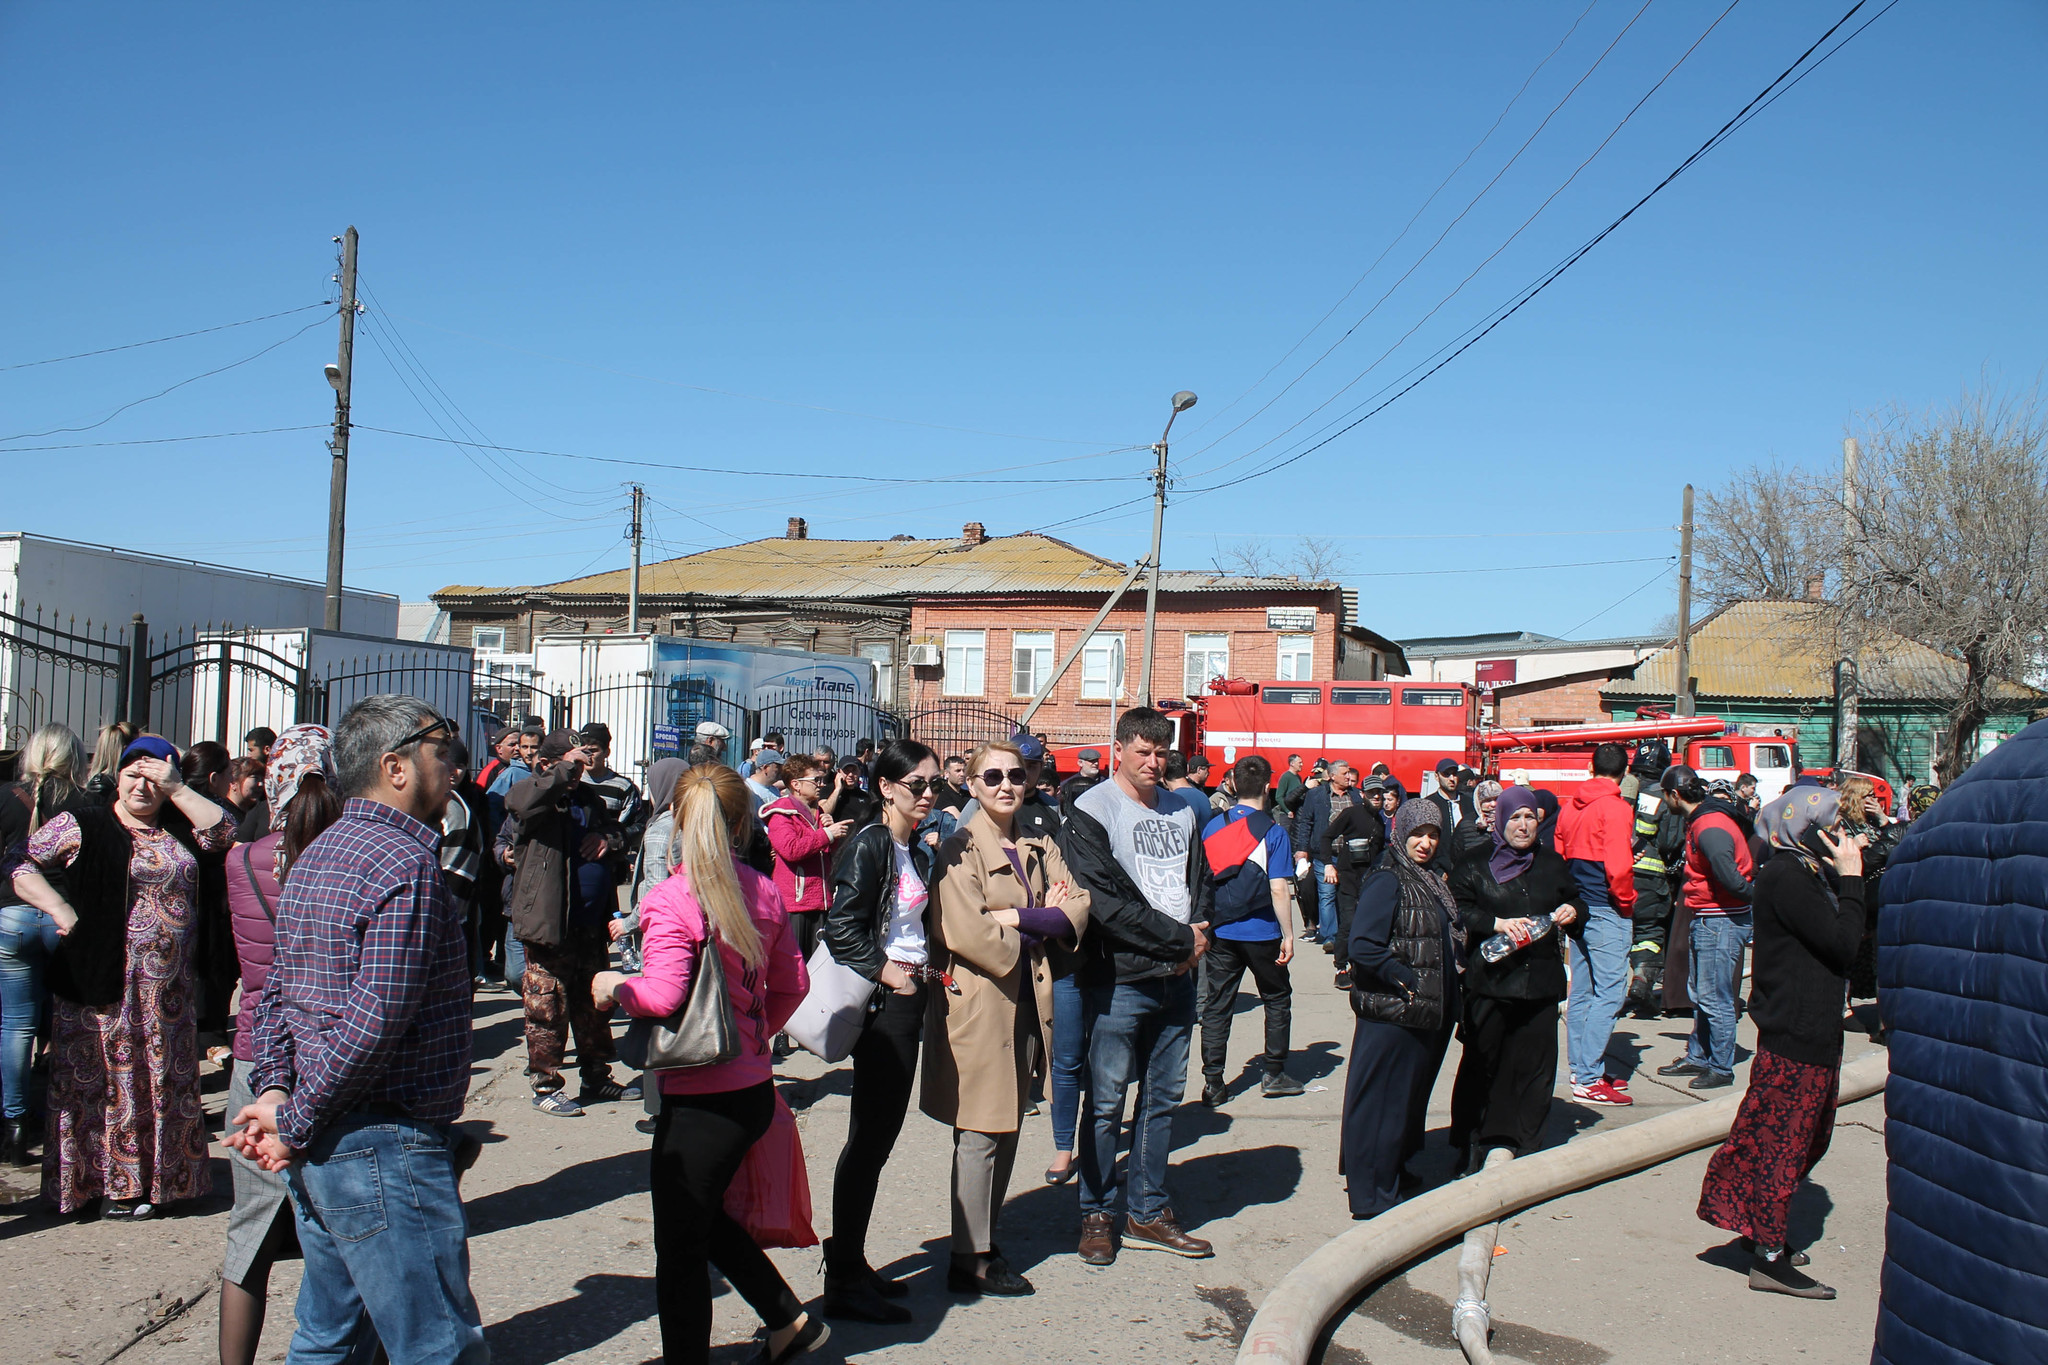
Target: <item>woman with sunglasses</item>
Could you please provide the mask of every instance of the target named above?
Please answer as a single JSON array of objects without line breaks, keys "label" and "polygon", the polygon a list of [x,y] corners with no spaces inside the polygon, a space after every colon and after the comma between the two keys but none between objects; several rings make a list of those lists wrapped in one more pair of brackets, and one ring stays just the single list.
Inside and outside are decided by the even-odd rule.
[{"label": "woman with sunglasses", "polygon": [[925,1052],[921,1107],[928,1116],[953,1127],[952,1251],[946,1286],[954,1293],[1016,1296],[1034,1293],[1030,1283],[1011,1269],[995,1247],[994,1232],[1014,1162],[1021,1115],[1052,1046],[1053,980],[1045,955],[1048,942],[1077,942],[1088,920],[1089,893],[1074,883],[1052,835],[1025,830],[1016,816],[1031,783],[1021,754],[1009,741],[984,744],[968,763],[968,784],[977,808],[938,851],[938,912],[930,945],[932,965],[947,974],[951,984],[930,994],[932,1044]]},{"label": "woman with sunglasses", "polygon": [[865,1243],[879,1181],[909,1108],[932,970],[927,919],[935,851],[916,833],[931,809],[940,765],[931,749],[912,740],[898,739],[884,747],[874,763],[875,786],[883,804],[881,821],[850,835],[834,866],[824,934],[833,959],[878,983],[864,1031],[852,1052],[854,1071],[847,1139],[834,1177],[833,1236],[825,1240],[825,1315],[883,1324],[907,1324],[911,1313],[889,1300],[906,1296],[909,1286],[876,1273],[867,1260]]}]

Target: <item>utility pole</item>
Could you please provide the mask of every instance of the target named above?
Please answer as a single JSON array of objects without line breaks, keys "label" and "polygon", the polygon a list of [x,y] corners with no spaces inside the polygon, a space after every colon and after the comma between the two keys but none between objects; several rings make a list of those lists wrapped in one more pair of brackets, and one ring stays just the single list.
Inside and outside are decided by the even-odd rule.
[{"label": "utility pole", "polygon": [[331,631],[341,630],[343,593],[342,580],[343,570],[353,338],[356,297],[358,233],[351,225],[341,239],[342,251],[339,348],[337,361],[327,375],[336,393],[334,428],[329,448],[332,456],[324,626]]},{"label": "utility pole", "polygon": [[1690,681],[1690,629],[1694,487],[1688,483],[1684,488],[1679,575],[1678,615],[1676,649],[1675,714],[1683,718],[1695,715],[1695,702]]},{"label": "utility pole", "polygon": [[638,633],[640,629],[640,611],[639,607],[642,551],[642,516],[643,488],[638,483],[631,485],[632,511],[629,532],[632,548],[632,565],[629,589],[629,610],[628,633]]},{"label": "utility pole", "polygon": [[[1838,711],[1836,765],[1838,772],[1858,767],[1859,707],[1858,703],[1857,644],[1853,626],[1844,618],[1843,623],[1850,631],[1846,653],[1837,666]],[[1841,577],[1838,587],[1838,602],[1847,602],[1849,580],[1854,570],[1854,547],[1857,536],[1859,445],[1853,437],[1843,441],[1842,497],[1845,516]]]},{"label": "utility pole", "polygon": [[1180,391],[1173,396],[1172,409],[1160,440],[1153,448],[1157,459],[1154,477],[1154,508],[1143,636],[1139,706],[1150,707],[1153,701],[1153,673],[1155,649],[1157,594],[1167,482],[1168,437],[1174,418],[1197,403],[1197,395],[1190,391]]}]

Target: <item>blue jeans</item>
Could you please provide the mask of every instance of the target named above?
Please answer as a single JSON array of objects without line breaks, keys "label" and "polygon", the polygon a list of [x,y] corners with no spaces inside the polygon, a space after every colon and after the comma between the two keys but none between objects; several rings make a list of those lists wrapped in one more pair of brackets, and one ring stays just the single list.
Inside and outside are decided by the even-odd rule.
[{"label": "blue jeans", "polygon": [[381,1341],[390,1359],[420,1365],[483,1365],[490,1358],[470,1286],[465,1217],[446,1129],[405,1119],[376,1117],[359,1111],[342,1116],[318,1135],[308,1153],[286,1172],[305,1262],[288,1365],[360,1361],[367,1342]]},{"label": "blue jeans", "polygon": [[1337,937],[1338,927],[1337,898],[1338,887],[1335,881],[1324,879],[1331,863],[1315,859],[1312,863],[1312,874],[1315,878],[1318,906],[1317,939],[1321,942],[1331,942]]},{"label": "blue jeans", "polygon": [[1588,905],[1583,931],[1569,936],[1572,979],[1567,1014],[1567,1051],[1572,1082],[1589,1086],[1601,1080],[1607,1072],[1605,1054],[1625,996],[1630,924],[1607,904]]},{"label": "blue jeans", "polygon": [[1737,1016],[1735,1004],[1738,976],[1744,953],[1752,938],[1752,911],[1726,915],[1695,915],[1690,927],[1688,989],[1695,1006],[1693,1031],[1688,1043],[1685,1061],[1723,1075],[1734,1074]]},{"label": "blue jeans", "polygon": [[54,921],[46,913],[24,904],[0,908],[0,1116],[12,1121],[25,1118],[29,1111],[30,1072],[35,1041],[48,1001],[44,985],[46,966],[59,941]]},{"label": "blue jeans", "polygon": [[505,985],[516,993],[524,989],[521,984],[526,964],[525,946],[507,924],[503,958]]},{"label": "blue jeans", "polygon": [[1191,973],[1118,984],[1111,991],[1089,992],[1090,1130],[1080,1148],[1080,1205],[1082,1213],[1113,1213],[1116,1194],[1115,1169],[1127,1089],[1135,1079],[1138,1085],[1131,1148],[1126,1166],[1127,1206],[1132,1220],[1155,1222],[1168,1207],[1165,1182],[1171,1151],[1172,1114],[1183,1098],[1195,1009],[1195,988]]},{"label": "blue jeans", "polygon": [[1071,973],[1054,981],[1053,1048],[1050,1071],[1050,1113],[1055,1152],[1074,1153],[1081,1095],[1088,1066],[1091,1010],[1083,997],[1093,994],[1100,998],[1093,1014],[1107,1008],[1107,991],[1086,992]]}]

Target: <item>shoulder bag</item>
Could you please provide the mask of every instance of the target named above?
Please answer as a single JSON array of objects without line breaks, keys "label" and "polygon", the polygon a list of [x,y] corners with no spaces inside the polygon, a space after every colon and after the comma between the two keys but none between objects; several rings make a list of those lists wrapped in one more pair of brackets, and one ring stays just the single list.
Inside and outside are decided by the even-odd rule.
[{"label": "shoulder bag", "polygon": [[660,1071],[703,1067],[731,1061],[741,1053],[739,1035],[716,926],[706,914],[706,932],[685,1001],[673,1015],[665,1019],[634,1018],[617,1046],[621,1062],[637,1071]]}]

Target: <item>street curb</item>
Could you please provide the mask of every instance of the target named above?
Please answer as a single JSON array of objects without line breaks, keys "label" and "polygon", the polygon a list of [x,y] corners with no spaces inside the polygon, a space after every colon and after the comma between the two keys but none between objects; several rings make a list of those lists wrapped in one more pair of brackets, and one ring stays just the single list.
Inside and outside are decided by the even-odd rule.
[{"label": "street curb", "polygon": [[[1246,1332],[1236,1365],[1304,1365],[1317,1356],[1326,1325],[1371,1284],[1423,1252],[1479,1226],[1564,1194],[1641,1170],[1726,1139],[1742,1097],[1733,1095],[1576,1140],[1444,1185],[1331,1240],[1289,1272],[1268,1295]],[[1867,1053],[1841,1068],[1840,1103],[1847,1104],[1882,1091],[1888,1074],[1888,1056],[1882,1050]]]}]

